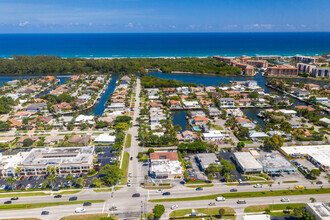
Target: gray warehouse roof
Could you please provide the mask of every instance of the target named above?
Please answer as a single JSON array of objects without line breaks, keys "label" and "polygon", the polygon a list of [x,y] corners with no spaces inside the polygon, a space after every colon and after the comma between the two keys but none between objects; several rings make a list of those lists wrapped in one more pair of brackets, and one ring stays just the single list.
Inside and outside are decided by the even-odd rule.
[{"label": "gray warehouse roof", "polygon": [[219,161],[215,154],[213,153],[199,153],[197,156],[197,157],[201,164],[204,169],[206,169],[210,164],[215,163],[219,163]]}]

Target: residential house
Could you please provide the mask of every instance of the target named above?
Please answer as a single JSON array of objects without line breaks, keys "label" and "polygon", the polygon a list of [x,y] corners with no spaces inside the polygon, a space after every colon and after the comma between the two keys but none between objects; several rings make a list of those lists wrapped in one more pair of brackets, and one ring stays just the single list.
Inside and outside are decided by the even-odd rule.
[{"label": "residential house", "polygon": [[235,107],[235,100],[232,98],[221,98],[219,99],[220,103],[220,106],[225,108],[228,107]]},{"label": "residential house", "polygon": [[239,125],[243,127],[250,129],[254,129],[256,126],[255,124],[248,119],[239,117],[236,117],[235,120],[238,126]]},{"label": "residential house", "polygon": [[27,118],[31,116],[31,112],[27,111],[19,111],[15,113],[13,117],[15,119],[20,119]]},{"label": "residential house", "polygon": [[70,103],[64,102],[57,104],[53,106],[54,110],[57,111],[62,111],[69,110],[73,107],[69,104]]},{"label": "residential house", "polygon": [[91,138],[91,135],[72,135],[69,140],[69,143],[79,145],[86,145],[84,146],[88,145],[89,142]]},{"label": "residential house", "polygon": [[44,142],[45,145],[52,145],[57,144],[65,139],[65,136],[63,135],[57,135],[55,136],[46,136]]},{"label": "residential house", "polygon": [[194,117],[193,120],[194,125],[201,126],[205,125],[207,124],[209,119],[205,117]]},{"label": "residential house", "polygon": [[224,136],[221,132],[220,130],[211,130],[207,133],[203,133],[203,139],[206,141],[219,141],[223,139],[224,137]]},{"label": "residential house", "polygon": [[49,111],[47,109],[47,104],[43,102],[39,103],[35,103],[31,104],[28,106],[27,105],[26,111],[33,112],[41,112],[43,110]]},{"label": "residential house", "polygon": [[200,106],[198,102],[196,101],[183,101],[183,104],[185,108],[190,109],[196,108],[200,108]]},{"label": "residential house", "polygon": [[221,115],[221,112],[218,108],[214,107],[208,107],[208,111],[209,115],[213,117],[217,117],[217,116]]},{"label": "residential house", "polygon": [[191,142],[196,141],[194,140],[198,140],[198,137],[196,133],[188,130],[186,130],[177,135],[177,137],[178,141]]},{"label": "residential house", "polygon": [[294,90],[293,94],[298,97],[306,98],[309,97],[310,93],[309,91],[301,89],[299,89],[295,91]]},{"label": "residential house", "polygon": [[216,88],[212,86],[207,86],[206,88],[205,86],[205,91],[208,92],[216,92]]},{"label": "residential house", "polygon": [[170,108],[171,109],[182,109],[182,105],[180,101],[170,100],[169,99],[169,103],[168,101]]}]

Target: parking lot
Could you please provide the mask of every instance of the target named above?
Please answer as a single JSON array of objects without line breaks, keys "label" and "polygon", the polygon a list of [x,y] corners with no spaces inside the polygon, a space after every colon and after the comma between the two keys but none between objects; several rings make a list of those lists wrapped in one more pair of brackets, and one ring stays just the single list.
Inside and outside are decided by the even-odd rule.
[{"label": "parking lot", "polygon": [[[230,161],[230,163],[236,167],[236,166],[232,159],[230,158],[233,157],[233,152],[226,150],[221,150],[217,155],[217,156],[221,155],[223,158],[224,159]],[[242,174],[236,169],[234,170],[232,170],[231,173],[232,174],[231,177],[232,179],[236,179],[238,181],[240,178],[243,182],[244,181],[246,180]],[[221,177],[222,179],[224,178],[222,177]]]}]

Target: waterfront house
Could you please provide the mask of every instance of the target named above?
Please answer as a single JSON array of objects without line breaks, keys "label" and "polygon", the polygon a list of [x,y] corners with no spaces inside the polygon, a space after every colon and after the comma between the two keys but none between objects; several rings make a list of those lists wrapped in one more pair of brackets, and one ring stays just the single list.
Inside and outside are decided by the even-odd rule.
[{"label": "waterfront house", "polygon": [[190,87],[190,91],[193,93],[199,92],[203,92],[204,90],[204,88],[202,87]]},{"label": "waterfront house", "polygon": [[248,119],[239,117],[236,117],[235,120],[237,124],[238,125],[249,129],[253,129],[257,126],[255,124]]},{"label": "waterfront house", "polygon": [[207,86],[206,88],[205,86],[205,91],[208,92],[215,92],[216,90],[216,88],[212,86]]},{"label": "waterfront house", "polygon": [[193,124],[199,126],[205,125],[207,124],[209,119],[205,117],[201,117],[197,116],[198,117],[194,117],[193,120]]},{"label": "waterfront house", "polygon": [[163,91],[165,94],[171,94],[175,93],[176,89],[175,91],[175,88],[164,88]]},{"label": "waterfront house", "polygon": [[177,92],[181,92],[182,94],[187,95],[189,94],[189,88],[187,87],[178,87],[177,90]]},{"label": "waterfront house", "polygon": [[228,107],[235,107],[235,100],[232,98],[221,98],[219,99],[220,103],[220,106],[225,108]]},{"label": "waterfront house", "polygon": [[235,100],[235,102],[237,105],[246,107],[251,106],[251,99],[247,98],[248,99],[243,99]]},{"label": "waterfront house", "polygon": [[223,139],[224,137],[224,135],[220,132],[222,131],[216,130],[210,130],[209,132],[205,133],[203,133],[203,139],[206,141],[219,141]]},{"label": "waterfront house", "polygon": [[316,103],[327,104],[329,101],[328,97],[316,97],[315,101],[312,101]]},{"label": "waterfront house", "polygon": [[184,104],[185,108],[190,109],[196,108],[200,108],[200,106],[197,101],[183,101],[183,106]]},{"label": "waterfront house", "polygon": [[300,89],[296,90],[292,93],[295,95],[295,96],[303,98],[308,98],[310,94],[310,92],[306,90]]},{"label": "waterfront house", "polygon": [[253,130],[249,132],[249,137],[252,139],[260,139],[264,138],[269,137],[265,132],[258,132],[254,130]]},{"label": "waterfront house", "polygon": [[54,105],[53,107],[55,111],[59,111],[70,110],[72,107],[69,103],[63,102],[62,103]]},{"label": "waterfront house", "polygon": [[182,109],[182,105],[180,101],[170,100],[169,99],[169,103],[168,101],[170,108],[171,109]]},{"label": "waterfront house", "polygon": [[215,107],[208,107],[208,114],[213,117],[217,117],[217,116],[221,115],[221,111],[217,108]]},{"label": "waterfront house", "polygon": [[41,112],[42,110],[46,110],[47,108],[47,104],[43,102],[39,103],[34,103],[29,105],[26,109],[26,111],[33,112]]},{"label": "waterfront house", "polygon": [[228,117],[241,117],[243,116],[243,112],[238,108],[236,109],[227,109],[225,110]]},{"label": "waterfront house", "polygon": [[311,90],[319,90],[320,88],[320,86],[315,84],[305,84],[305,88]]},{"label": "waterfront house", "polygon": [[177,137],[178,141],[191,142],[196,141],[194,140],[198,140],[198,138],[197,133],[187,130],[184,131],[177,135]]}]

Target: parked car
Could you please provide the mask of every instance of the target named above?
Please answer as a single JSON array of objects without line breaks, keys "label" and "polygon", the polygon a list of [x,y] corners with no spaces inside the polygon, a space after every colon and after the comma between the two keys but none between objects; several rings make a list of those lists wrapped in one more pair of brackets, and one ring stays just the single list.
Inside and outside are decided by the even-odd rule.
[{"label": "parked car", "polygon": [[4,204],[11,204],[13,202],[11,201],[5,201]]},{"label": "parked car", "polygon": [[42,210],[41,215],[49,215],[49,211],[43,211]]},{"label": "parked car", "polygon": [[132,177],[132,173],[130,171],[128,175],[130,177]]},{"label": "parked car", "polygon": [[240,183],[242,183],[242,180],[240,179],[237,181]]},{"label": "parked car", "polygon": [[79,207],[75,209],[75,213],[85,213],[86,211],[86,209],[81,207]]},{"label": "parked car", "polygon": [[62,198],[62,195],[55,195],[54,198]]},{"label": "parked car", "polygon": [[6,185],[2,185],[0,188],[0,190],[1,190],[5,189]]},{"label": "parked car", "polygon": [[165,192],[161,195],[170,195],[172,193],[168,192]]},{"label": "parked car", "polygon": [[203,190],[203,188],[201,187],[197,187],[196,190],[199,191]]},{"label": "parked car", "polygon": [[77,200],[77,197],[75,195],[74,197],[70,197],[69,200],[69,201],[73,201]]},{"label": "parked car", "polygon": [[262,185],[260,184],[256,184],[252,187],[257,188],[262,188]]},{"label": "parked car", "polygon": [[93,204],[90,202],[85,202],[84,201],[83,206],[91,206]]},{"label": "parked car", "polygon": [[18,197],[12,197],[11,200],[18,200]]},{"label": "parked car", "polygon": [[229,192],[237,192],[238,190],[234,188],[229,190],[231,191]]},{"label": "parked car", "polygon": [[23,185],[21,184],[20,184],[15,188],[20,189],[21,189]]},{"label": "parked car", "polygon": [[26,186],[26,190],[27,189],[31,188],[31,184],[29,184]]},{"label": "parked car", "polygon": [[130,157],[130,160],[133,160],[133,157]]},{"label": "parked car", "polygon": [[140,197],[140,193],[135,193],[131,196],[134,197]]}]

